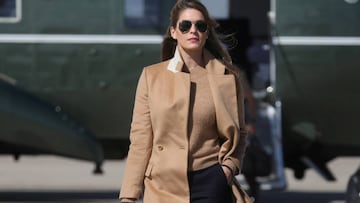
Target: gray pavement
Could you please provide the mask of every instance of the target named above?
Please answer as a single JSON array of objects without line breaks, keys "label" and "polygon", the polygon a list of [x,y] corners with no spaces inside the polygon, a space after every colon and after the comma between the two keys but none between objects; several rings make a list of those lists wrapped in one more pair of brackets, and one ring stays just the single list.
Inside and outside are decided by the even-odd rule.
[{"label": "gray pavement", "polygon": [[[14,161],[11,156],[0,156],[0,202],[20,202],[24,203],[37,202],[100,202],[106,203],[119,202],[117,198],[120,188],[125,160],[106,161],[103,167],[104,175],[95,175],[91,173],[95,166],[91,163],[83,161],[52,156],[22,156],[18,162]],[[288,185],[287,191],[262,191],[260,195],[260,203],[345,203],[344,198],[344,194],[349,176],[356,170],[360,163],[360,158],[338,158],[329,163],[329,167],[334,173],[338,180],[335,182],[328,182],[324,180],[312,170],[308,170],[304,180],[295,180],[292,175],[291,171],[287,169],[286,174]]]}]

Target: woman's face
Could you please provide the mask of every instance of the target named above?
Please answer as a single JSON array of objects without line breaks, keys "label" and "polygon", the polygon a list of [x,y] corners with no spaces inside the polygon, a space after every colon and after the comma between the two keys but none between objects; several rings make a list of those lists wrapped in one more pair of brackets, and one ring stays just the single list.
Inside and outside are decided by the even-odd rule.
[{"label": "woman's face", "polygon": [[180,13],[176,27],[171,27],[171,34],[172,38],[176,39],[179,46],[185,50],[192,51],[202,51],[208,36],[208,26],[201,12],[195,9],[186,9]]}]

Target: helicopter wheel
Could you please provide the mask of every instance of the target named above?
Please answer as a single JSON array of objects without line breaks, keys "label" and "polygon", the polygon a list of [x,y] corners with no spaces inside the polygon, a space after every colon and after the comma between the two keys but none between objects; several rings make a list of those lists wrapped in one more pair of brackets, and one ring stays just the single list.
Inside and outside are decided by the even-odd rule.
[{"label": "helicopter wheel", "polygon": [[347,186],[346,197],[346,203],[359,203],[360,201],[360,167],[350,178]]}]

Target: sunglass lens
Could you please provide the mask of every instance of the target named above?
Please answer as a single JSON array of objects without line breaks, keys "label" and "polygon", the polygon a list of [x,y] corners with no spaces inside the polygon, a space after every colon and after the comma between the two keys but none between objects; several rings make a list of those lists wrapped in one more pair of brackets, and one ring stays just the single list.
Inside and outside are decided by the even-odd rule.
[{"label": "sunglass lens", "polygon": [[199,21],[197,23],[196,21],[196,25],[195,23],[197,29],[201,32],[203,33],[207,31],[207,24],[205,22]]},{"label": "sunglass lens", "polygon": [[192,23],[189,21],[181,21],[179,24],[179,30],[183,33],[187,32],[191,29]]}]

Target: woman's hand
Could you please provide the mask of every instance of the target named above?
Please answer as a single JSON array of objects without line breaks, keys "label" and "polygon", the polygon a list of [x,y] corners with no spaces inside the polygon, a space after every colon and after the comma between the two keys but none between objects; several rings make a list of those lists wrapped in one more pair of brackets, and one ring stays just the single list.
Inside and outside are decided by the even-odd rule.
[{"label": "woman's hand", "polygon": [[222,168],[226,177],[228,185],[229,183],[229,186],[232,182],[234,177],[231,170],[226,166],[223,165]]}]

